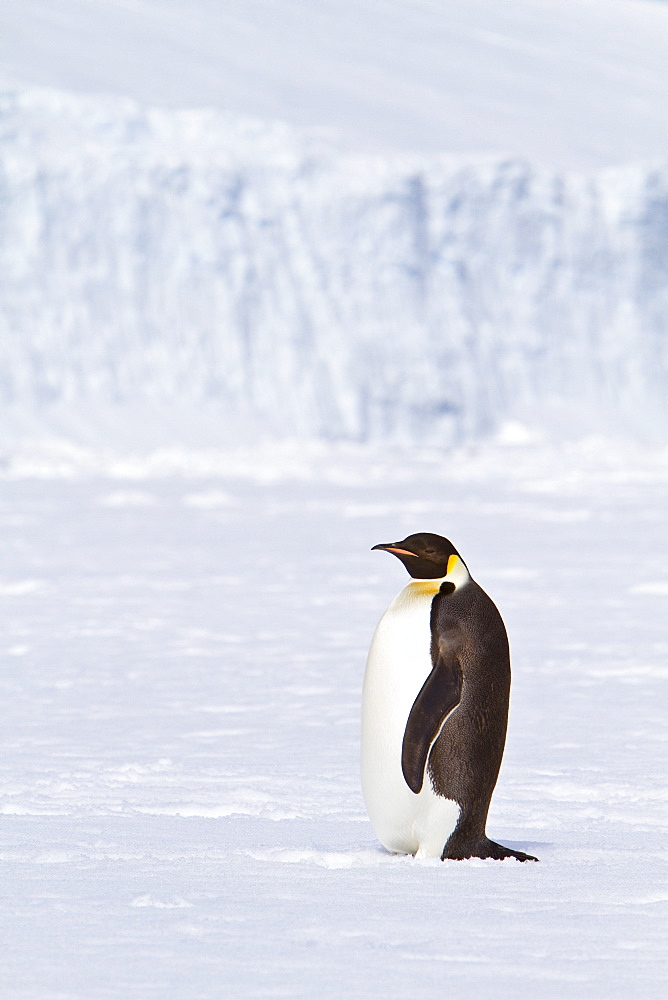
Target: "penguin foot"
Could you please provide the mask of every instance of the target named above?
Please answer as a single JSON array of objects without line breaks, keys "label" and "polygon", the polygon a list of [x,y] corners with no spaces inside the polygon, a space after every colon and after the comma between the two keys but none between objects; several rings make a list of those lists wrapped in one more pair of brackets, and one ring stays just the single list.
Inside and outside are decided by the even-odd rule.
[{"label": "penguin foot", "polygon": [[479,858],[501,860],[512,857],[521,862],[528,861],[539,861],[538,858],[519,851],[511,850],[486,838],[475,844],[453,844],[447,843],[441,856],[441,860],[463,860],[474,857]]}]

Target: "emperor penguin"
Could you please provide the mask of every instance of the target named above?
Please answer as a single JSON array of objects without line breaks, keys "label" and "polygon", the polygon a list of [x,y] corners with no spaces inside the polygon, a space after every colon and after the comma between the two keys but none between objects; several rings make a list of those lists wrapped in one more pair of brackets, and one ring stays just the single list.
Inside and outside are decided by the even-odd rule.
[{"label": "emperor penguin", "polygon": [[361,750],[362,789],[368,814],[379,840],[389,851],[422,857],[539,860],[493,842],[486,835],[487,814],[504,752],[510,689],[510,658],[506,629],[496,605],[470,575],[465,563],[448,538],[422,531],[400,541],[372,546],[399,557],[412,579],[395,598],[379,622],[370,647],[363,684]]}]

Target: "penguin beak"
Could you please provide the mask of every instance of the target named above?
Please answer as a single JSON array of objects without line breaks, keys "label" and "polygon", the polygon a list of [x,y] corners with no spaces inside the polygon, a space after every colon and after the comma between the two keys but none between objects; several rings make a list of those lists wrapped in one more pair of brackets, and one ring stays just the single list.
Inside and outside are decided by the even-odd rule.
[{"label": "penguin beak", "polygon": [[417,554],[406,549],[400,547],[395,543],[380,543],[373,546],[371,550],[381,550],[400,555],[409,555],[417,558]]}]

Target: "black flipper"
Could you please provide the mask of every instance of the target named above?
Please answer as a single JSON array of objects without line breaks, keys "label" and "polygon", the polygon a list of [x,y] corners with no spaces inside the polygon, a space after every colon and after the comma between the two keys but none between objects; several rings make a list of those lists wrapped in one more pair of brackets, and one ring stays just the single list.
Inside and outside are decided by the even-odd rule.
[{"label": "black flipper", "polygon": [[405,730],[402,748],[402,771],[407,784],[416,795],[421,791],[429,752],[440,731],[447,716],[460,703],[462,683],[461,669],[454,652],[445,651],[438,654],[434,667],[420,691],[410,711]]}]

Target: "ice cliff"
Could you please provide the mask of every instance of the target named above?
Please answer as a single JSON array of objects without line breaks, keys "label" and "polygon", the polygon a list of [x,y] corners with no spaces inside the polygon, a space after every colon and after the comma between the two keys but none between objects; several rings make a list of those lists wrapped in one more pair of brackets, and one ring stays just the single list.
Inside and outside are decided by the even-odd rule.
[{"label": "ice cliff", "polygon": [[48,423],[52,413],[108,411],[119,421],[164,407],[211,416],[224,441],[244,435],[310,436],[331,439],[420,441],[448,445],[492,434],[509,419],[556,436],[617,431],[649,440],[659,435],[668,397],[665,359],[668,316],[668,165],[640,165],[587,175],[563,174],[517,160],[395,156],[390,158],[345,155],[319,136],[212,112],[150,110],[125,101],[83,98],[42,91],[5,92],[0,103],[0,423],[8,427],[17,412]]}]

